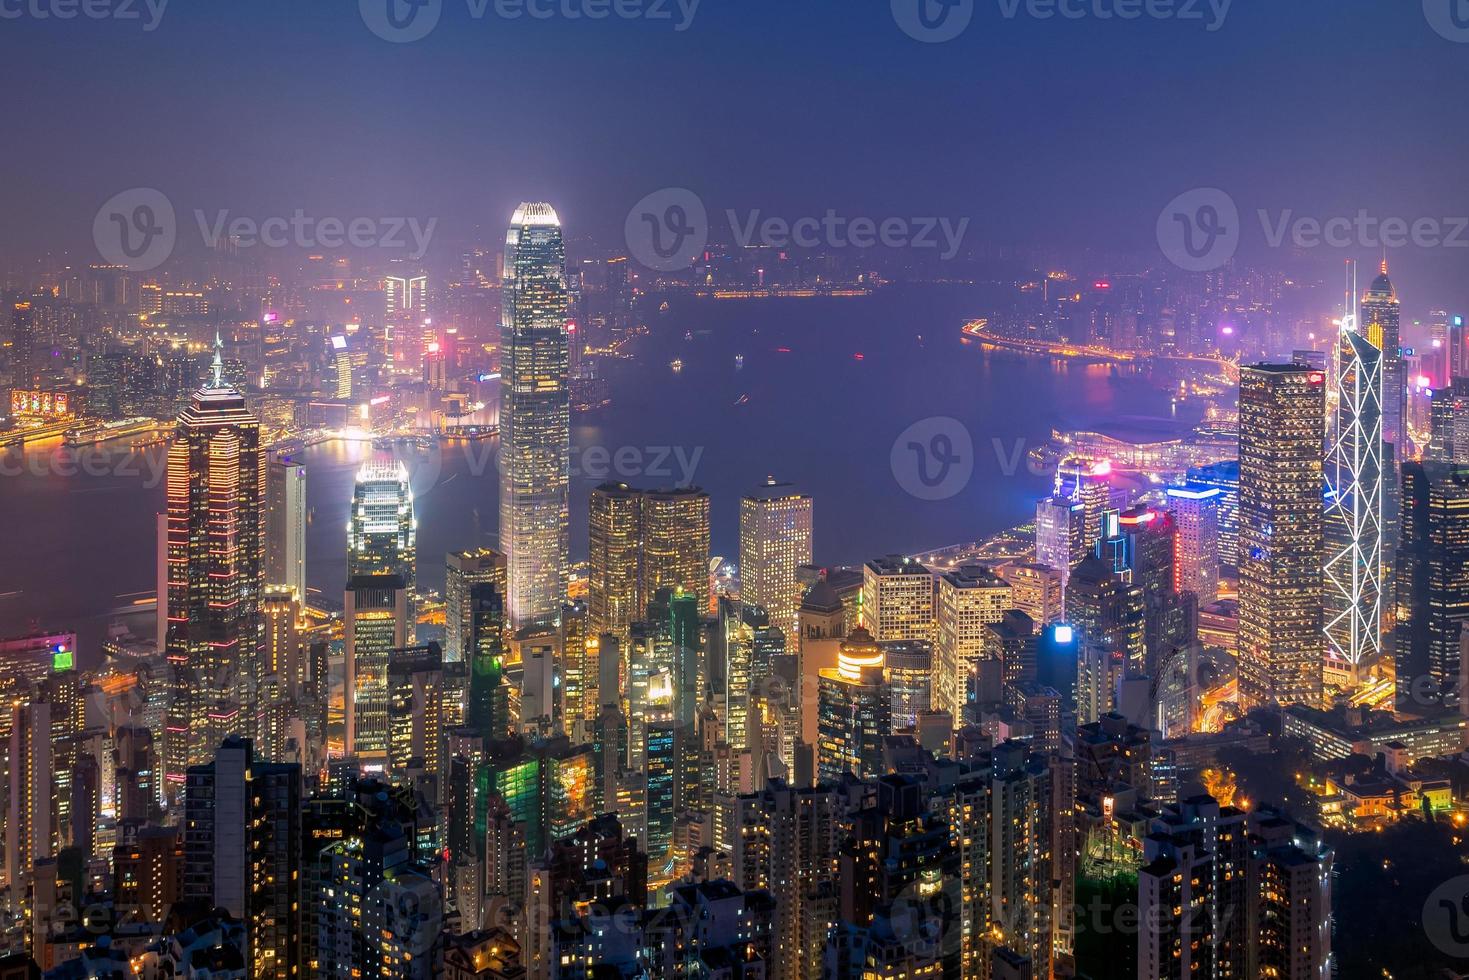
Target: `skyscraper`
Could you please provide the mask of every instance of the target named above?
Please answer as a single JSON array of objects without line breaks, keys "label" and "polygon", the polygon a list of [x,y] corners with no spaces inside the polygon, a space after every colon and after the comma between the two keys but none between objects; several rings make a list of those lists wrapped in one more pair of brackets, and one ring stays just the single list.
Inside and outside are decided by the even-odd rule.
[{"label": "skyscraper", "polygon": [[1011,590],[1009,585],[983,566],[965,566],[939,577],[936,628],[937,639],[932,696],[934,710],[948,711],[956,728],[964,724],[970,676],[984,655],[987,624],[999,622],[1005,610],[1011,608]]},{"label": "skyscraper", "polygon": [[863,567],[862,604],[862,624],[876,642],[904,640],[933,640],[934,626],[935,576],[925,566],[899,555],[889,555],[867,561]]},{"label": "skyscraper", "polygon": [[558,215],[548,204],[525,203],[515,211],[506,239],[502,308],[500,440],[500,548],[507,556],[509,616],[516,629],[535,620],[554,621],[565,594],[568,553],[568,488],[570,448],[567,307],[564,245]]},{"label": "skyscraper", "polygon": [[1220,571],[1220,540],[1219,515],[1220,499],[1225,493],[1218,488],[1194,489],[1183,487],[1170,487],[1166,492],[1177,529],[1177,551],[1175,565],[1175,581],[1178,591],[1194,593],[1200,606],[1217,599]]},{"label": "skyscraper", "polygon": [[260,609],[263,586],[261,522],[262,472],[258,420],[247,408],[242,394],[224,383],[220,347],[217,343],[212,379],[195,393],[181,415],[168,453],[166,534],[167,616],[165,651],[175,679],[165,742],[165,777],[171,787],[181,789],[187,766],[208,762],[215,748],[206,736],[210,711],[221,701],[240,702],[247,667],[259,657],[263,639]]},{"label": "skyscraper", "polygon": [[446,560],[445,597],[445,625],[446,645],[444,651],[444,662],[451,663],[467,660],[466,647],[471,635],[473,608],[470,597],[473,587],[478,584],[493,583],[502,599],[506,589],[506,566],[504,554],[489,548],[479,548],[468,551],[449,553]]},{"label": "skyscraper", "polygon": [[388,759],[389,741],[388,707],[389,699],[388,667],[392,650],[406,647],[408,635],[408,605],[403,579],[397,575],[360,575],[349,580],[345,596],[344,688],[345,692],[345,746],[347,754],[368,765],[385,765]]},{"label": "skyscraper", "polygon": [[701,609],[707,608],[710,543],[709,496],[698,487],[642,490],[618,482],[600,485],[592,492],[589,508],[589,598],[590,629],[596,634],[624,631],[628,624],[644,617],[655,593],[661,588],[677,588],[696,596]]},{"label": "skyscraper", "polygon": [[1388,532],[1381,541],[1381,574],[1379,578],[1380,593],[1390,605],[1394,600],[1397,536],[1390,532],[1399,526],[1401,507],[1401,491],[1400,464],[1413,456],[1407,417],[1407,377],[1400,326],[1400,304],[1389,276],[1385,256],[1379,274],[1363,295],[1358,330],[1381,355],[1381,388],[1380,403],[1382,436],[1380,465],[1382,486],[1381,525]]},{"label": "skyscraper", "polygon": [[856,627],[841,643],[836,667],[819,670],[818,706],[817,773],[820,781],[836,783],[845,771],[867,778],[875,778],[883,773],[882,743],[884,737],[891,733],[891,700],[884,674],[884,652],[863,627]]},{"label": "skyscraper", "polygon": [[1399,617],[1395,637],[1395,660],[1398,698],[1406,705],[1421,705],[1428,678],[1439,691],[1458,683],[1460,664],[1459,632],[1463,623],[1469,620],[1469,468],[1442,462],[1408,462],[1403,467],[1403,510],[1399,554]]},{"label": "skyscraper", "polygon": [[1357,322],[1349,313],[1342,323],[1335,381],[1337,405],[1330,427],[1330,446],[1325,464],[1326,494],[1324,519],[1323,616],[1328,656],[1354,669],[1365,661],[1375,661],[1381,652],[1383,542],[1383,352],[1357,330]]},{"label": "skyscraper", "polygon": [[1322,423],[1324,418],[1325,374],[1296,364],[1261,364],[1242,368],[1240,390],[1240,595],[1239,666],[1241,698],[1249,705],[1320,703],[1324,638],[1321,627],[1322,563]]},{"label": "skyscraper", "polygon": [[796,569],[812,562],[813,500],[790,484],[771,479],[742,499],[740,514],[740,555],[741,599],[745,606],[762,606],[769,614],[770,622],[788,636],[798,636],[797,611],[802,597]]},{"label": "skyscraper", "polygon": [[300,601],[305,601],[306,468],[288,457],[271,458],[267,467],[265,529],[265,584],[288,587]]},{"label": "skyscraper", "polygon": [[1055,570],[1061,574],[1063,593],[1071,571],[1088,554],[1090,542],[1086,539],[1086,503],[1062,496],[1052,496],[1038,501],[1036,509],[1036,562]]},{"label": "skyscraper", "polygon": [[396,575],[402,578],[405,588],[412,591],[416,578],[416,521],[408,472],[402,462],[389,459],[374,459],[364,464],[357,473],[348,530],[348,576]]}]

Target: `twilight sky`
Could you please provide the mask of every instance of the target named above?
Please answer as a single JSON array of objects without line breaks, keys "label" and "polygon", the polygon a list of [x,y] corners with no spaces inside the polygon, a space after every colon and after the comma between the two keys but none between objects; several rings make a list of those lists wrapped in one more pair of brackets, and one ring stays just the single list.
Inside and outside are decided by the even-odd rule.
[{"label": "twilight sky", "polygon": [[[1242,255],[1268,251],[1257,212],[1442,219],[1469,214],[1468,46],[1439,35],[1418,0],[1236,0],[1216,31],[1217,9],[1198,3],[1199,19],[1100,19],[1090,0],[1081,19],[1036,18],[1017,0],[977,0],[968,30],[946,43],[918,43],[899,28],[888,0],[701,0],[686,31],[676,0],[640,0],[667,8],[669,19],[569,19],[560,11],[599,0],[538,0],[555,11],[550,19],[470,15],[471,0],[444,0],[437,28],[416,43],[388,43],[370,32],[356,0],[173,0],[152,32],[144,0],[86,0],[133,6],[140,20],[38,18],[35,13],[83,0],[0,0],[0,73],[7,95],[4,180],[0,184],[0,261],[14,262],[46,249],[89,250],[93,214],[115,192],[138,186],[162,189],[190,225],[194,212],[438,217],[441,239],[495,241],[517,200],[552,200],[572,233],[616,244],[630,205],[659,187],[690,187],[717,216],[727,208],[793,217],[814,214],[969,217],[969,242],[1149,249],[1162,205],[1190,187],[1221,187],[1244,215]],[[1461,246],[1396,251],[1395,279],[1420,302],[1469,307],[1469,232]],[[1371,256],[1373,249],[1320,249],[1322,257]]]}]

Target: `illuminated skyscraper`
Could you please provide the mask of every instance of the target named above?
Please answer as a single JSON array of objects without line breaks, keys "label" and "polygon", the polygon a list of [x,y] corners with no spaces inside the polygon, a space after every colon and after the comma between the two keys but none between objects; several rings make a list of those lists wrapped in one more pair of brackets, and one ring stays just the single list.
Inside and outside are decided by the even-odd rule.
[{"label": "illuminated skyscraper", "polygon": [[1413,457],[1413,441],[1410,437],[1407,412],[1407,376],[1400,325],[1400,304],[1389,276],[1385,256],[1378,274],[1362,297],[1358,331],[1381,353],[1381,455],[1380,466],[1382,485],[1381,526],[1386,532],[1381,541],[1380,591],[1390,609],[1393,603],[1398,536],[1394,532],[1399,526],[1402,503],[1400,470],[1402,462]]},{"label": "illuminated skyscraper", "polygon": [[925,566],[899,555],[889,555],[867,561],[863,569],[862,602],[862,625],[877,643],[904,640],[932,640],[934,627],[935,577]]},{"label": "illuminated skyscraper", "polygon": [[592,492],[589,508],[589,608],[593,633],[620,632],[647,614],[647,608],[659,588],[677,588],[696,596],[701,610],[707,606],[710,541],[709,496],[698,487],[642,490],[618,483],[601,484]]},{"label": "illuminated skyscraper", "polygon": [[1326,384],[1323,373],[1296,364],[1262,364],[1242,368],[1240,390],[1240,577],[1239,667],[1241,699],[1249,706],[1298,703],[1318,704],[1321,698],[1324,637],[1322,631],[1322,425]]},{"label": "illuminated skyscraper", "polygon": [[867,778],[875,778],[883,774],[882,741],[891,731],[890,693],[885,679],[883,651],[864,628],[858,626],[841,642],[837,668],[824,668],[819,671],[817,766],[818,780],[836,783],[845,771]]},{"label": "illuminated skyscraper", "polygon": [[517,628],[536,620],[553,621],[565,596],[568,555],[568,486],[570,453],[567,306],[564,246],[558,217],[550,205],[526,203],[517,208],[507,235],[502,303],[500,442],[500,549],[507,555],[509,616]]},{"label": "illuminated skyscraper", "polygon": [[375,459],[365,463],[357,473],[348,532],[348,576],[396,575],[402,578],[405,588],[411,591],[415,583],[416,551],[416,524],[411,487],[406,467],[400,461]]},{"label": "illuminated skyscraper", "polygon": [[1223,494],[1219,498],[1219,556],[1222,565],[1237,568],[1239,559],[1239,460],[1229,460],[1205,466],[1192,468],[1187,472],[1186,486],[1193,490],[1219,489]]},{"label": "illuminated skyscraper", "polygon": [[173,700],[167,721],[164,753],[165,777],[176,797],[189,765],[208,763],[216,746],[207,737],[210,710],[221,701],[240,703],[249,666],[259,658],[264,638],[260,610],[263,588],[261,497],[263,472],[258,419],[247,409],[243,395],[223,382],[223,364],[217,347],[211,382],[195,392],[179,419],[175,438],[168,451],[166,536],[167,622],[165,652],[174,674]]},{"label": "illuminated skyscraper", "polygon": [[299,600],[305,601],[306,468],[288,458],[272,458],[267,467],[265,529],[265,584],[288,587]]},{"label": "illuminated skyscraper", "polygon": [[742,499],[740,514],[740,555],[741,599],[744,605],[765,608],[770,622],[788,636],[798,636],[797,613],[802,596],[796,569],[812,562],[813,499],[790,484],[770,480]]},{"label": "illuminated skyscraper", "polygon": [[967,703],[970,678],[978,663],[985,655],[986,624],[1000,622],[1006,609],[1011,608],[1011,590],[1009,585],[982,566],[966,566],[939,577],[937,605],[937,646],[932,696],[934,710],[948,711],[956,728],[964,724],[964,708]]},{"label": "illuminated skyscraper", "polygon": [[1036,562],[1060,572],[1063,590],[1072,569],[1089,554],[1090,543],[1086,536],[1086,503],[1058,495],[1038,500],[1036,510]]},{"label": "illuminated skyscraper", "polygon": [[1192,592],[1201,606],[1217,599],[1220,570],[1219,504],[1224,492],[1217,488],[1197,489],[1170,487],[1166,492],[1177,530],[1177,550],[1175,562],[1175,585],[1178,592]]},{"label": "illuminated skyscraper", "polygon": [[408,603],[403,581],[398,575],[364,575],[351,578],[345,593],[344,687],[345,691],[345,745],[347,754],[358,758],[365,765],[386,765],[389,751],[389,692],[388,669],[392,650],[406,647],[408,635]]},{"label": "illuminated skyscraper", "polygon": [[1398,697],[1410,705],[1422,705],[1426,692],[1443,690],[1457,684],[1460,674],[1460,628],[1469,618],[1469,468],[1441,462],[1409,462],[1403,466],[1403,511],[1399,555],[1399,619],[1395,635],[1395,660]]},{"label": "illuminated skyscraper", "polygon": [[468,551],[449,553],[446,560],[445,599],[445,622],[446,646],[444,652],[444,662],[451,663],[469,659],[464,653],[471,634],[473,610],[471,591],[476,584],[493,583],[502,598],[506,589],[506,565],[504,555],[493,549],[481,548]]},{"label": "illuminated skyscraper", "polygon": [[1342,323],[1336,380],[1337,406],[1330,427],[1330,446],[1325,466],[1326,496],[1323,531],[1326,550],[1323,571],[1323,614],[1328,656],[1355,669],[1360,663],[1375,661],[1381,652],[1383,542],[1383,353],[1357,330],[1357,321],[1349,313]]},{"label": "illuminated skyscraper", "polygon": [[1112,466],[1109,460],[1097,460],[1071,456],[1058,465],[1054,495],[1084,504],[1084,521],[1083,538],[1085,547],[1091,549],[1102,534],[1102,515],[1111,508],[1111,482]]}]

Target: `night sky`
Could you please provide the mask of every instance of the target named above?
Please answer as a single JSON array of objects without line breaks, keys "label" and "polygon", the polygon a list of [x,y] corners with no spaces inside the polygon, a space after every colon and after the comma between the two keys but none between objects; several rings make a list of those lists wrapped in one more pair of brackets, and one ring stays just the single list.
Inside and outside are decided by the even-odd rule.
[{"label": "night sky", "polygon": [[[969,29],[948,43],[918,43],[899,29],[887,0],[702,0],[688,30],[673,29],[683,15],[670,0],[668,20],[472,19],[465,0],[445,0],[438,27],[420,42],[391,44],[370,32],[355,0],[173,0],[151,33],[142,20],[36,19],[29,8],[58,0],[0,0],[0,75],[6,94],[4,182],[0,182],[0,260],[13,265],[51,248],[94,260],[89,235],[97,206],[119,190],[158,187],[186,217],[196,208],[244,213],[439,217],[441,240],[498,242],[507,216],[520,199],[553,201],[571,233],[616,247],[629,206],[654,189],[690,187],[719,215],[727,207],[782,215],[969,216],[970,243],[1149,249],[1161,206],[1190,187],[1223,187],[1245,213],[1243,255],[1265,250],[1256,208],[1323,216],[1369,212],[1403,218],[1469,216],[1468,45],[1439,36],[1417,0],[1236,0],[1218,31],[1207,30],[1215,14],[1201,2],[1198,20],[1038,19],[1001,12],[1012,0],[977,0]],[[1469,246],[1395,253],[1394,276],[1410,313],[1419,305],[1469,306]]]}]

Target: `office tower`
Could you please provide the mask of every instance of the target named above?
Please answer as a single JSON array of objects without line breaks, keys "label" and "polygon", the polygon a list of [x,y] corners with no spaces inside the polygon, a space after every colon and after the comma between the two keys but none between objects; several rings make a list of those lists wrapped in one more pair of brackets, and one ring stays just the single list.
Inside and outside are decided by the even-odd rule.
[{"label": "office tower", "polygon": [[564,247],[558,216],[548,204],[525,203],[515,211],[506,240],[502,305],[500,440],[500,550],[507,555],[509,619],[516,629],[538,619],[553,620],[565,596],[568,558],[568,485],[570,453],[567,306]]},{"label": "office tower", "polygon": [[287,457],[272,457],[267,466],[265,527],[265,584],[288,587],[303,604],[306,598],[305,567],[306,503],[306,468]]},{"label": "office tower", "polygon": [[1382,439],[1398,448],[1400,459],[1406,447],[1405,408],[1407,380],[1405,376],[1400,327],[1400,304],[1387,273],[1387,264],[1384,259],[1379,273],[1362,297],[1360,316],[1356,329],[1381,355],[1381,393]]},{"label": "office tower", "polygon": [[181,789],[186,767],[210,761],[215,746],[208,737],[209,714],[222,701],[238,701],[245,671],[259,657],[262,640],[260,611],[263,583],[261,524],[262,472],[258,422],[240,393],[224,383],[218,338],[211,381],[193,394],[189,405],[179,416],[175,437],[168,450],[166,538],[167,590],[166,658],[173,673],[173,696],[165,740],[165,779],[175,792]]},{"label": "office tower", "polygon": [[599,707],[597,687],[599,643],[596,637],[588,635],[588,606],[584,601],[563,605],[560,618],[560,678],[563,726],[565,732],[579,739],[595,716]]},{"label": "office tower", "polygon": [[1398,699],[1401,704],[1421,703],[1429,679],[1436,691],[1450,691],[1457,682],[1460,666],[1459,632],[1462,624],[1469,619],[1469,468],[1442,462],[1408,462],[1403,465],[1403,505],[1398,574],[1399,618],[1395,635],[1395,657]]},{"label": "office tower", "polygon": [[1290,364],[1261,364],[1242,368],[1240,390],[1240,573],[1239,680],[1241,700],[1248,705],[1320,704],[1324,637],[1321,630],[1322,560],[1322,422],[1324,418],[1325,377],[1321,372]]},{"label": "office tower", "polygon": [[409,324],[419,322],[428,315],[427,298],[427,276],[412,272],[404,272],[384,277],[383,286],[387,322]]},{"label": "office tower", "polygon": [[813,501],[811,497],[798,491],[790,484],[780,483],[769,477],[766,483],[741,499],[740,520],[740,557],[741,599],[744,605],[764,608],[769,615],[770,623],[787,635],[797,636],[797,612],[801,596],[796,569],[812,562]]},{"label": "office tower", "polygon": [[387,667],[388,708],[388,752],[389,770],[396,782],[413,784],[424,793],[425,799],[438,804],[446,773],[445,757],[446,735],[444,728],[444,672],[441,650],[437,643],[391,650]]},{"label": "office tower", "polygon": [[919,715],[932,710],[933,644],[923,640],[903,640],[880,644],[890,696],[891,729],[895,732],[916,729]]},{"label": "office tower", "polygon": [[493,583],[502,599],[507,591],[505,555],[491,548],[479,548],[467,551],[449,553],[446,560],[445,597],[445,636],[444,658],[446,663],[467,661],[466,651],[471,633],[473,610],[471,595],[473,586],[484,583]]},{"label": "office tower", "polygon": [[1382,650],[1383,496],[1383,352],[1362,335],[1349,313],[1341,328],[1335,384],[1337,405],[1329,426],[1329,448],[1325,466],[1326,490],[1323,536],[1325,546],[1322,610],[1327,655],[1354,672],[1361,664],[1376,662]]},{"label": "office tower", "polygon": [[984,640],[986,659],[1000,661],[1002,682],[1009,687],[1035,682],[1037,678],[1037,647],[1038,639],[1035,622],[1027,614],[1011,608],[1005,611],[998,621],[986,624]]},{"label": "office tower", "polygon": [[412,591],[416,580],[416,523],[412,491],[407,470],[402,462],[390,459],[374,459],[363,464],[356,476],[348,532],[348,577],[394,575],[401,577],[407,590]]},{"label": "office tower", "polygon": [[333,393],[336,398],[344,400],[352,398],[354,385],[353,368],[353,352],[349,347],[348,338],[344,334],[331,337],[334,370],[336,375]]},{"label": "office tower", "polygon": [[1074,572],[1068,587],[1067,604],[1070,621],[1080,636],[1082,658],[1078,666],[1085,676],[1078,678],[1078,703],[1091,703],[1092,695],[1101,699],[1100,710],[1110,710],[1115,679],[1125,674],[1138,675],[1144,673],[1146,661],[1145,603],[1141,587],[1130,583],[1107,562],[1093,556],[1081,563]]},{"label": "office tower", "polygon": [[344,689],[345,752],[364,764],[379,767],[387,764],[389,747],[388,704],[388,667],[392,651],[406,646],[408,638],[408,601],[403,579],[397,575],[359,575],[349,580],[345,595]]},{"label": "office tower", "polygon": [[1277,977],[1283,980],[1315,980],[1330,975],[1333,965],[1331,949],[1333,850],[1324,844],[1319,834],[1270,807],[1262,807],[1248,815],[1245,927],[1248,937],[1248,958],[1244,977]]},{"label": "office tower", "polygon": [[285,980],[302,975],[304,943],[301,907],[302,841],[300,767],[294,764],[267,763],[254,758],[252,741],[231,736],[218,747],[211,762],[189,768],[185,790],[183,898],[199,902],[208,908],[221,908],[247,923],[250,939],[251,964],[249,976]]},{"label": "office tower", "polygon": [[12,304],[10,319],[10,372],[13,388],[28,389],[35,383],[34,344],[34,313],[31,302],[17,302]]},{"label": "office tower", "polygon": [[837,782],[845,771],[866,778],[875,778],[883,773],[882,740],[891,733],[891,695],[886,682],[883,650],[863,627],[857,627],[842,641],[836,667],[819,671],[818,703],[817,775],[821,782]]},{"label": "office tower", "polygon": [[1086,537],[1086,503],[1065,497],[1053,496],[1038,501],[1036,507],[1036,562],[1061,573],[1063,589],[1071,571],[1087,555],[1094,540]]},{"label": "office tower", "polygon": [[1112,467],[1110,461],[1070,457],[1058,464],[1054,495],[1083,504],[1083,539],[1085,548],[1090,549],[1103,534],[1102,515],[1111,509],[1111,482]]},{"label": "office tower", "polygon": [[933,573],[921,564],[899,555],[890,555],[865,562],[863,569],[862,602],[862,625],[876,642],[907,640],[929,640],[933,639],[935,581]]},{"label": "office tower", "polygon": [[939,576],[936,625],[937,645],[932,696],[934,709],[948,712],[957,728],[964,723],[971,675],[984,655],[985,625],[1000,621],[1005,610],[1011,608],[1010,586],[986,568],[979,566],[966,566]]},{"label": "office tower", "polygon": [[58,844],[55,807],[54,759],[51,742],[52,704],[39,700],[28,703],[19,701],[11,705],[9,716],[8,792],[6,816],[5,853],[6,880],[12,891],[24,894],[25,884],[36,863],[54,856]]},{"label": "office tower", "polygon": [[1219,555],[1222,565],[1237,569],[1239,552],[1239,464],[1236,459],[1189,469],[1185,483],[1187,488],[1195,490],[1219,489],[1223,494],[1219,497]]},{"label": "office tower", "polygon": [[1187,487],[1169,487],[1166,493],[1176,529],[1175,588],[1178,592],[1194,593],[1200,606],[1211,603],[1218,597],[1221,557],[1220,528],[1220,500],[1225,493],[1219,488],[1192,489]]},{"label": "office tower", "polygon": [[1013,608],[1023,611],[1039,624],[1048,624],[1063,619],[1064,590],[1061,573],[1045,565],[1036,562],[1018,563],[998,565],[994,571],[1011,587]]},{"label": "office tower", "polygon": [[642,617],[659,588],[679,588],[698,597],[700,609],[707,607],[709,587],[709,499],[707,493],[698,487],[651,490],[640,490],[618,482],[600,485],[592,492],[589,509],[589,570],[588,599],[591,627],[597,634],[623,631],[628,624]]},{"label": "office tower", "polygon": [[[1146,673],[1157,677],[1170,653],[1194,641],[1196,631],[1196,597],[1180,595],[1176,587],[1177,526],[1171,512],[1136,506],[1115,517],[1115,540],[1121,543],[1122,573],[1124,578],[1141,589],[1143,593],[1146,658]],[[1109,527],[1113,519],[1109,514]]]}]

